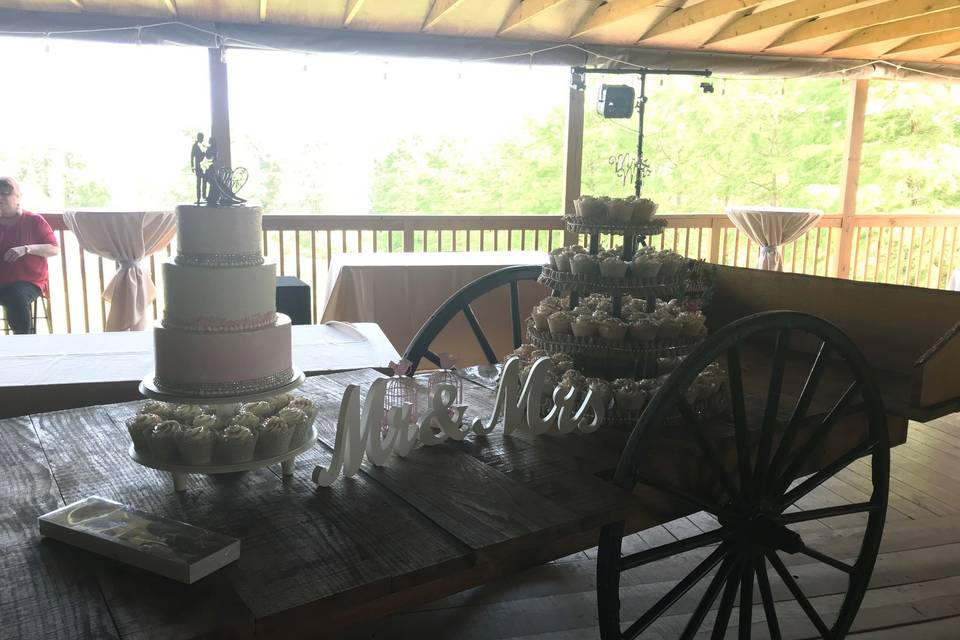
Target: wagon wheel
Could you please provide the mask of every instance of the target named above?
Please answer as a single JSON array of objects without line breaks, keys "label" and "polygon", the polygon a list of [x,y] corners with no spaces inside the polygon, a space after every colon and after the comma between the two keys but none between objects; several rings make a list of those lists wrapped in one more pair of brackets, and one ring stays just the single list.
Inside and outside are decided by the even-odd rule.
[{"label": "wagon wheel", "polygon": [[[860,352],[836,326],[811,315],[781,311],[757,314],[725,326],[679,365],[650,402],[631,435],[618,464],[613,481],[639,495],[659,499],[661,505],[685,506],[683,513],[704,512],[713,518],[699,518],[703,532],[633,553],[621,553],[625,522],[605,526],[601,534],[598,557],[598,611],[602,640],[639,638],[648,630],[657,638],[690,638],[713,625],[711,639],[725,638],[739,591],[736,637],[750,639],[754,603],[763,605],[756,624],[776,640],[782,637],[772,583],[791,611],[794,619],[821,637],[839,640],[849,631],[866,590],[878,552],[887,507],[889,447],[882,401]],[[718,422],[705,423],[695,415],[685,394],[699,372],[715,360],[727,369],[729,405],[726,442]],[[812,500],[812,492],[858,458],[870,459],[871,495],[860,502],[800,510],[795,503]],[[825,565],[847,586],[838,611],[825,616],[813,603],[783,562],[784,553],[790,562]],[[810,536],[811,529],[851,514],[867,522],[839,559],[820,552]],[[692,473],[666,473],[663,447],[670,437],[691,447],[698,457]],[[741,354],[757,343],[772,348],[772,357],[748,380],[759,393],[746,395]],[[630,604],[641,602],[621,615],[620,586],[680,577],[686,575],[650,597],[649,590],[625,591]],[[801,369],[791,368],[791,378],[784,382],[789,344],[813,346]],[[827,441],[833,442],[829,455],[818,446]],[[678,413],[682,419],[677,423],[665,419]]]}]

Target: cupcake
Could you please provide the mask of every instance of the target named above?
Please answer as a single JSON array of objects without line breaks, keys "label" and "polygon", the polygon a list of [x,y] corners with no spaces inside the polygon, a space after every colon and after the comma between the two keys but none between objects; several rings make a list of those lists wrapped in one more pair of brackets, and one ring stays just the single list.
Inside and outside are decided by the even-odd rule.
[{"label": "cupcake", "polygon": [[660,259],[661,265],[659,274],[661,279],[666,280],[671,280],[675,278],[681,268],[686,263],[686,258],[675,252],[671,251],[665,251],[660,253]]},{"label": "cupcake", "polygon": [[616,407],[621,411],[630,412],[642,410],[646,403],[648,395],[646,391],[642,389],[636,381],[627,379],[619,379],[614,382],[614,395]]},{"label": "cupcake", "polygon": [[126,424],[129,433],[134,444],[135,450],[139,453],[149,453],[149,445],[150,433],[156,425],[162,422],[162,418],[156,414],[146,413],[141,413],[127,420]]},{"label": "cupcake", "polygon": [[647,254],[636,256],[631,265],[631,272],[634,278],[643,279],[653,279],[657,277],[661,269],[661,263],[658,258]]},{"label": "cupcake", "polygon": [[170,419],[173,417],[173,413],[175,406],[165,402],[151,400],[144,403],[140,412],[142,414],[153,414],[165,419]]},{"label": "cupcake", "polygon": [[568,273],[571,272],[571,259],[575,253],[566,250],[556,255],[555,259],[558,272]]},{"label": "cupcake", "polygon": [[259,457],[270,457],[280,455],[289,451],[291,440],[295,430],[289,423],[277,415],[266,420],[261,428],[257,444],[257,453]]},{"label": "cupcake", "polygon": [[305,412],[308,416],[316,411],[315,404],[308,398],[304,396],[296,396],[288,403],[287,407],[300,409]]},{"label": "cupcake", "polygon": [[243,405],[241,411],[256,414],[259,418],[264,418],[270,416],[274,410],[270,402],[264,401],[260,401],[258,402],[252,402]]},{"label": "cupcake", "polygon": [[627,331],[627,325],[620,318],[609,318],[597,324],[598,332],[601,338],[613,341],[621,341],[625,338]]},{"label": "cupcake", "polygon": [[588,315],[578,315],[571,322],[571,329],[574,336],[578,338],[588,338],[596,335],[597,329],[596,323],[593,320],[592,316]]},{"label": "cupcake", "polygon": [[608,218],[610,222],[621,223],[627,223],[631,221],[633,213],[633,203],[624,199],[619,198],[611,200],[608,209]]},{"label": "cupcake", "polygon": [[594,276],[598,274],[598,262],[595,257],[585,253],[576,253],[571,260],[571,270],[575,275]]},{"label": "cupcake", "polygon": [[200,427],[202,426],[212,430],[220,430],[228,426],[228,420],[226,417],[213,415],[204,413],[195,417],[191,423],[193,427]]},{"label": "cupcake", "polygon": [[557,257],[566,250],[564,247],[557,247],[549,252],[549,261],[551,268],[558,269]]},{"label": "cupcake", "polygon": [[665,317],[660,323],[657,339],[662,342],[671,342],[676,341],[680,334],[682,326],[680,321],[672,317]]},{"label": "cupcake", "polygon": [[257,433],[245,427],[235,424],[228,427],[220,433],[215,445],[216,458],[225,464],[234,464],[252,460],[257,441]]},{"label": "cupcake", "polygon": [[294,436],[291,441],[296,444],[300,443],[306,435],[308,425],[309,417],[303,410],[293,407],[285,407],[278,412],[278,417],[284,421],[293,430]]},{"label": "cupcake", "polygon": [[177,460],[178,450],[176,441],[182,431],[182,427],[179,422],[172,420],[167,420],[161,422],[154,427],[150,433],[150,437],[148,441],[148,445],[151,457],[159,461],[169,462]]},{"label": "cupcake", "polygon": [[637,342],[651,342],[656,339],[659,329],[659,323],[653,317],[645,317],[632,322],[629,327],[629,334],[631,339]]},{"label": "cupcake", "polygon": [[[600,199],[589,196],[584,196],[576,201],[579,205],[580,214],[585,222],[599,223],[605,221],[607,217],[607,206],[606,202]],[[575,209],[577,208],[575,202]]]},{"label": "cupcake", "polygon": [[287,406],[293,397],[290,393],[285,393],[269,398],[266,400],[270,403],[274,413]]},{"label": "cupcake", "polygon": [[680,336],[688,338],[694,338],[698,336],[704,328],[704,318],[702,314],[698,313],[682,312],[677,318],[681,325]]},{"label": "cupcake", "polygon": [[532,317],[535,328],[539,331],[549,331],[548,319],[550,314],[556,312],[540,305],[539,305],[532,311]]},{"label": "cupcake", "polygon": [[203,409],[198,405],[183,404],[177,405],[173,412],[173,419],[183,424],[191,424],[194,418],[203,413]]},{"label": "cupcake", "polygon": [[625,278],[628,268],[628,264],[615,256],[605,258],[600,261],[599,268],[601,275],[608,278]]},{"label": "cupcake", "polygon": [[193,426],[182,430],[176,440],[178,451],[183,462],[194,465],[203,465],[210,464],[212,460],[214,443],[217,437],[217,432],[205,426]]},{"label": "cupcake", "polygon": [[584,375],[575,369],[567,369],[562,375],[560,381],[560,385],[566,389],[574,388],[581,389],[586,388],[587,384]]},{"label": "cupcake", "polygon": [[566,311],[559,311],[550,315],[548,319],[548,325],[551,334],[558,335],[567,335],[571,334],[571,322],[572,318],[570,313]]},{"label": "cupcake", "polygon": [[603,405],[605,406],[609,405],[610,400],[612,397],[612,391],[609,383],[605,380],[598,378],[587,378],[586,383],[589,389],[593,391],[595,395],[599,396]]},{"label": "cupcake", "polygon": [[646,223],[652,221],[658,209],[658,204],[649,199],[645,198],[640,198],[633,201],[632,222],[637,223]]},{"label": "cupcake", "polygon": [[259,429],[260,423],[260,417],[253,413],[242,411],[229,421],[229,426],[241,426],[253,430]]},{"label": "cupcake", "polygon": [[228,421],[237,414],[240,410],[241,405],[238,403],[230,403],[226,404],[209,405],[204,407],[204,413],[221,417]]}]

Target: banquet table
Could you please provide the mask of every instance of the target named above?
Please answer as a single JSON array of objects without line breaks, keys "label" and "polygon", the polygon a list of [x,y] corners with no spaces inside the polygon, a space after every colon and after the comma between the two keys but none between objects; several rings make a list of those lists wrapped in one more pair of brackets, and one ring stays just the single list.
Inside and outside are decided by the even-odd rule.
[{"label": "banquet table", "polygon": [[[63,409],[139,398],[138,383],[153,369],[153,345],[152,330],[110,333],[88,334],[6,336],[0,343],[0,357],[5,365],[0,368],[0,417],[16,416],[43,410]],[[292,327],[294,364],[308,375],[359,368],[386,368],[400,357],[377,325],[368,323],[349,324],[333,322],[325,325],[300,325]]]},{"label": "banquet table", "polygon": [[[0,420],[0,464],[6,508],[0,512],[0,538],[3,542],[4,587],[0,592],[0,625],[4,638],[70,637],[75,638],[194,637],[209,634],[219,637],[335,637],[336,630],[377,618],[595,545],[601,525],[639,513],[637,499],[596,476],[614,466],[623,440],[583,434],[533,436],[496,430],[491,435],[414,449],[406,458],[392,457],[383,468],[366,465],[354,478],[342,478],[329,488],[317,488],[309,478],[314,464],[329,465],[338,409],[346,383],[356,383],[365,389],[378,373],[362,370],[309,378],[299,391],[319,405],[319,444],[298,457],[294,476],[282,478],[279,466],[220,476],[190,476],[186,493],[177,495],[163,473],[135,464],[127,455],[129,442],[124,423],[139,403],[95,406]],[[192,585],[186,585],[38,536],[37,516],[93,494],[242,539],[239,560]],[[488,416],[495,395],[492,389],[467,381],[463,387],[469,414]]]},{"label": "banquet table", "polygon": [[[322,317],[324,321],[334,319],[356,322],[376,322],[397,349],[402,352],[430,315],[453,293],[487,273],[512,265],[541,265],[547,262],[547,254],[535,251],[472,251],[474,252],[370,253],[336,255],[331,262]],[[478,319],[498,356],[502,356],[512,350],[512,332],[505,310],[509,309],[509,293],[505,286],[484,296],[472,305]],[[458,314],[438,337],[431,348],[436,353],[449,352],[463,365],[487,362],[465,318]],[[537,302],[550,292],[533,281],[520,283],[520,317],[526,317]]]},{"label": "banquet table", "polygon": [[782,246],[794,241],[806,232],[822,215],[822,211],[813,209],[795,209],[776,207],[732,207],[727,209],[726,214],[736,228],[760,246],[758,256],[757,269],[776,271],[783,271]]}]

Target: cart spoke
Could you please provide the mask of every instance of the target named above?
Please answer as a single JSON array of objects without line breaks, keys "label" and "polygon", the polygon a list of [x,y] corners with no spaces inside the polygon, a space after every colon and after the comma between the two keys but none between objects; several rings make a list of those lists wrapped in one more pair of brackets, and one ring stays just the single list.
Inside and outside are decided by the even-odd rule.
[{"label": "cart spoke", "polygon": [[637,483],[646,485],[654,489],[667,494],[678,499],[699,510],[712,514],[719,520],[726,520],[732,518],[733,514],[728,510],[717,505],[706,501],[686,491],[669,485],[660,480],[641,474],[636,474],[635,479]]},{"label": "cart spoke", "polygon": [[781,511],[796,502],[857,459],[866,455],[874,449],[875,443],[869,442],[857,447],[807,478],[797,486],[787,492],[778,503],[778,507]]},{"label": "cart spoke", "polygon": [[[728,577],[723,595],[719,604],[711,636],[711,640],[723,640],[726,633],[740,581],[738,571],[733,571]],[[738,565],[743,563],[738,561]]]},{"label": "cart spoke", "polygon": [[798,474],[814,450],[821,445],[825,437],[846,408],[859,391],[861,382],[856,379],[846,390],[817,428],[810,436],[791,463],[774,484],[775,494],[783,491]]},{"label": "cart spoke", "polygon": [[880,509],[880,504],[868,503],[856,503],[803,511],[780,514],[776,519],[783,525],[792,524],[814,520],[872,511]]},{"label": "cart spoke", "polygon": [[771,564],[779,575],[781,579],[817,630],[825,640],[830,637],[830,631],[791,575],[786,568],[775,551],[771,551],[766,554]]},{"label": "cart spoke", "polygon": [[763,556],[760,556],[755,566],[757,582],[763,605],[768,628],[770,636],[770,640],[781,640],[782,637],[780,632],[776,609]]},{"label": "cart spoke", "polygon": [[731,531],[721,528],[685,539],[663,545],[625,556],[620,559],[620,571],[625,571],[657,561],[667,557],[683,553],[723,541],[732,536]]},{"label": "cart spoke", "polygon": [[815,394],[830,354],[830,347],[827,343],[823,342],[802,389],[796,405],[769,467],[773,469],[780,468],[791,449],[800,422],[806,415]]},{"label": "cart spoke", "polygon": [[854,572],[854,567],[851,565],[836,559],[823,553],[804,545],[800,552],[806,555],[832,567],[846,573],[851,574]]},{"label": "cart spoke", "polygon": [[696,439],[700,448],[704,453],[706,459],[731,499],[737,503],[741,503],[741,498],[730,476],[721,461],[718,454],[698,423],[686,399],[681,397],[677,402],[677,406],[687,429],[692,432]]},{"label": "cart spoke", "polygon": [[690,618],[681,635],[679,640],[690,640],[699,630],[705,617],[725,583],[728,577],[734,569],[736,564],[736,555],[728,554],[710,583],[707,589]]},{"label": "cart spoke", "polygon": [[727,349],[727,361],[733,419],[734,425],[740,481],[740,491],[744,498],[748,500],[751,484],[751,473],[750,454],[747,441],[747,424],[744,393],[739,351],[735,346]]},{"label": "cart spoke", "polygon": [[750,640],[751,635],[753,597],[753,580],[755,559],[751,556],[746,556],[742,565],[741,579],[739,617],[739,640]]},{"label": "cart spoke", "polygon": [[729,542],[719,546],[688,575],[680,581],[624,632],[623,636],[629,640],[636,638],[704,577],[713,567],[717,565],[728,551]]},{"label": "cart spoke", "polygon": [[759,495],[765,495],[765,486],[768,471],[767,466],[773,432],[776,426],[777,417],[785,370],[786,352],[790,334],[788,329],[782,329],[778,332],[774,356],[771,367],[771,375],[767,395],[767,401],[762,424],[761,437],[757,455],[754,478]]}]

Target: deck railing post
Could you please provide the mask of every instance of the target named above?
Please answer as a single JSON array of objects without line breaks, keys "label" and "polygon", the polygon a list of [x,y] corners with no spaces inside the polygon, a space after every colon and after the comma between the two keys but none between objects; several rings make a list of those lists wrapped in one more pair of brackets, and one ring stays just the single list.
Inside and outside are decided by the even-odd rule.
[{"label": "deck railing post", "polygon": [[847,141],[842,172],[841,197],[841,226],[838,253],[837,275],[841,278],[850,278],[850,273],[857,202],[857,196],[864,129],[865,112],[868,96],[869,80],[857,80],[852,84],[847,122]]},{"label": "deck railing post", "polygon": [[[584,122],[585,91],[574,87],[571,82],[568,97],[568,104],[564,143],[564,161],[563,174],[564,178],[562,211],[566,215],[573,215],[573,203],[581,194],[582,166]],[[577,235],[564,229],[564,245],[569,246],[577,243]]]},{"label": "deck railing post", "polygon": [[719,217],[711,217],[710,226],[710,245],[709,249],[708,262],[716,264],[720,264],[720,245],[721,235],[724,231]]},{"label": "deck railing post", "polygon": [[414,231],[411,220],[408,217],[403,219],[403,252],[413,252],[415,246],[414,235]]}]

